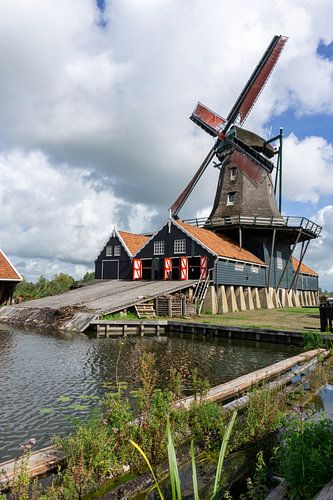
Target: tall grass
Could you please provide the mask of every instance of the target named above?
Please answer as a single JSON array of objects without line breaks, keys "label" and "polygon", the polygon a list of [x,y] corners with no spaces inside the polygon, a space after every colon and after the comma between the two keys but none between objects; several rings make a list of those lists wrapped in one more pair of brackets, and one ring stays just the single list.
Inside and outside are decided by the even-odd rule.
[{"label": "tall grass", "polygon": [[[171,489],[172,500],[182,500],[182,492],[181,483],[175,448],[172,437],[169,420],[168,418],[167,423],[167,445],[169,468],[170,485]],[[234,412],[224,434],[222,444],[220,450],[213,491],[210,500],[215,500],[217,497],[221,480],[223,466],[229,439],[237,416],[237,412]],[[191,446],[191,458],[192,470],[193,492],[194,500],[199,500],[199,487],[196,469],[196,465],[194,451],[194,444],[192,439]],[[160,485],[153,470],[152,466],[146,454],[138,444],[131,440],[131,444],[137,449],[144,459],[148,466],[154,480],[156,488],[161,499],[164,500],[164,496],[161,490]]]}]

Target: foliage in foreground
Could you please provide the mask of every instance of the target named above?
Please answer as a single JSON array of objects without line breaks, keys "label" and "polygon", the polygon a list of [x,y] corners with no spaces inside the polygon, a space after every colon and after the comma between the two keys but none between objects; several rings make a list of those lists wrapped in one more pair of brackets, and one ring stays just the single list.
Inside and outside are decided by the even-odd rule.
[{"label": "foliage in foreground", "polygon": [[333,474],[333,421],[323,417],[318,420],[305,420],[300,416],[290,419],[284,436],[284,440],[281,452],[281,465],[282,473],[288,484],[289,488],[289,498],[292,500],[311,499],[319,489],[325,485],[331,478]]}]

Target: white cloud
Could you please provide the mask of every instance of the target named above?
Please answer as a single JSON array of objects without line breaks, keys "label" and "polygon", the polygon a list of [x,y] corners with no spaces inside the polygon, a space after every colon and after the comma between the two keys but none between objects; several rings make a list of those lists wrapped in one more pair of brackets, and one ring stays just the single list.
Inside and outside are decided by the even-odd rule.
[{"label": "white cloud", "polygon": [[0,230],[2,245],[5,251],[17,257],[53,259],[77,265],[91,265],[98,251],[114,225],[120,222],[134,232],[142,232],[154,214],[154,210],[142,204],[130,205],[108,190],[90,180],[88,171],[79,169],[71,170],[64,164],[61,169],[51,164],[46,156],[39,152],[32,152],[25,155],[18,151],[0,154],[0,177],[2,181],[0,185]]},{"label": "white cloud", "polygon": [[[282,0],[272,5],[264,0],[222,2],[218,0],[140,0],[106,1],[106,27],[98,25],[99,13],[93,0],[2,0],[0,10],[0,101],[1,195],[0,237],[11,253],[31,258],[55,258],[80,265],[93,257],[92,240],[103,239],[107,222],[121,224],[127,229],[139,230],[141,214],[166,218],[167,210],[201,162],[212,140],[187,119],[198,99],[225,116],[271,38],[276,32],[289,35],[289,41],[276,69],[258,101],[246,125],[260,132],[271,116],[291,107],[301,114],[333,112],[331,95],[333,62],[319,57],[316,51],[320,39],[329,44],[333,38],[331,26],[332,0]],[[286,140],[286,160],[296,167],[287,170],[285,194],[293,200],[315,203],[322,194],[332,194],[324,177],[330,181],[332,147],[322,138],[310,138],[300,141],[293,135]],[[184,213],[190,216],[213,203],[217,171],[210,168],[193,194]],[[15,170],[9,175],[6,170],[9,166]]]},{"label": "white cloud", "polygon": [[323,227],[323,229],[321,237],[310,244],[306,258],[306,262],[319,274],[319,279],[321,288],[331,290],[333,289],[332,282],[333,284],[333,205],[329,205],[319,210],[316,215],[315,213],[314,220]]},{"label": "white cloud", "polygon": [[316,204],[322,195],[333,195],[333,146],[321,137],[307,137],[303,140],[299,140],[294,134],[290,134],[284,141],[283,171],[284,191],[283,195],[292,200],[302,202],[309,202]]}]

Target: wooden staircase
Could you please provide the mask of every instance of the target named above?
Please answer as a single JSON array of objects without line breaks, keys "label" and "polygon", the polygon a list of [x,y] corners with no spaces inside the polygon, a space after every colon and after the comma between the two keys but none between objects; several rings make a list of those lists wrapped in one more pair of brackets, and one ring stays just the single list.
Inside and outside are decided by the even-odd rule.
[{"label": "wooden staircase", "polygon": [[136,304],[135,306],[135,310],[139,318],[146,318],[151,319],[156,318],[156,314],[153,303],[144,303],[140,304]]},{"label": "wooden staircase", "polygon": [[210,269],[208,273],[207,272],[207,277],[205,278],[200,277],[193,294],[193,299],[192,299],[196,307],[196,311],[198,315],[200,315],[210,282]]}]

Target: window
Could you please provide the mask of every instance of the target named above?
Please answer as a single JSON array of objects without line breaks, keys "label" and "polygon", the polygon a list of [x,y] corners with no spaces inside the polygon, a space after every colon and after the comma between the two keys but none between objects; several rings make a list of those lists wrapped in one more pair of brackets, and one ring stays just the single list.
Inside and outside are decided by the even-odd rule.
[{"label": "window", "polygon": [[106,257],[109,257],[113,255],[113,247],[111,246],[106,246]]},{"label": "window", "polygon": [[259,266],[253,265],[251,267],[251,272],[258,274],[259,272]]},{"label": "window", "polygon": [[154,255],[163,255],[165,250],[165,242],[163,241],[155,241],[154,244]]},{"label": "window", "polygon": [[175,254],[179,254],[186,253],[186,239],[179,239],[174,241],[174,252]]},{"label": "window", "polygon": [[236,262],[235,265],[235,270],[238,271],[243,271],[244,269],[244,264],[239,262]]},{"label": "window", "polygon": [[277,269],[283,269],[283,262],[282,253],[281,251],[277,251],[276,257],[276,261]]},{"label": "window", "polygon": [[236,180],[237,171],[236,167],[231,167],[230,172],[230,180]]},{"label": "window", "polygon": [[234,205],[235,201],[236,193],[234,192],[230,192],[229,194],[228,192],[227,199],[227,205]]},{"label": "window", "polygon": [[121,246],[119,245],[115,245],[114,248],[114,256],[120,256],[121,254]]}]

